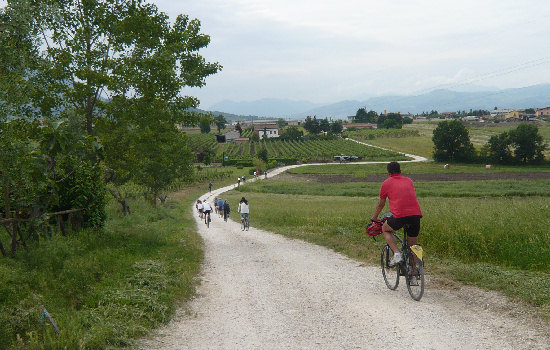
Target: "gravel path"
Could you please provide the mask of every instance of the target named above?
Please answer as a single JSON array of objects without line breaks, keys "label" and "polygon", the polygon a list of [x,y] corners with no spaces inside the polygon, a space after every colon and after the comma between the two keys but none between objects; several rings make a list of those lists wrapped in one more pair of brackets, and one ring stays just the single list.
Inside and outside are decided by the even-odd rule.
[{"label": "gravel path", "polygon": [[[378,268],[364,265],[323,247],[288,238],[251,227],[249,231],[241,231],[239,223],[231,221],[226,223],[214,215],[209,229],[197,217],[197,225],[205,243],[205,262],[197,297],[182,309],[171,323],[159,329],[153,338],[142,340],[139,349],[390,349],[395,348],[428,349],[550,349],[550,331],[547,323],[537,323],[518,306],[511,303],[496,293],[487,293],[474,288],[438,289],[431,283],[428,275],[425,294],[420,302],[413,301],[409,296],[403,282],[395,292],[387,289]],[[224,188],[202,197],[211,199],[229,188]]]}]

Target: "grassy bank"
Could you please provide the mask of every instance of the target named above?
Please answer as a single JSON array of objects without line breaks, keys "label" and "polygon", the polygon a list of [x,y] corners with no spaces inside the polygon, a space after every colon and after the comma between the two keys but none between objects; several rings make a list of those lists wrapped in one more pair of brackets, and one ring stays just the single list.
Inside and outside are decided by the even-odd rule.
[{"label": "grassy bank", "polygon": [[[521,181],[511,180],[453,181],[416,182],[415,186],[417,195],[421,197],[505,197],[525,196],[550,197],[550,180],[525,180]],[[348,182],[336,183],[308,182],[306,187],[302,181],[275,180],[271,181],[255,183],[240,189],[244,192],[256,192],[280,194],[330,196],[365,197],[373,197],[379,195],[380,183],[372,182]]]},{"label": "grassy bank", "polygon": [[[533,305],[546,317],[550,318],[550,234],[547,229],[550,223],[548,212],[548,199],[540,196],[525,197],[533,187],[540,188],[549,184],[519,181],[518,191],[522,196],[513,195],[503,198],[500,193],[506,182],[486,182],[455,182],[452,187],[447,184],[421,183],[438,189],[420,196],[419,200],[424,213],[420,241],[427,253],[428,273],[446,276],[451,279],[498,291]],[[285,184],[271,180],[261,184],[250,184],[230,193],[228,198],[235,204],[243,194],[251,202],[251,224],[287,236],[302,239],[331,248],[359,260],[377,264],[383,239],[378,238],[376,242],[364,234],[365,226],[376,205],[379,184],[370,184],[372,190],[360,197],[353,197],[342,192],[361,184],[353,183],[336,184],[305,182]],[[464,196],[473,191],[477,191],[477,197]],[[279,188],[277,193],[269,193],[269,188]]]},{"label": "grassy bank", "polygon": [[[505,165],[494,165],[492,169],[486,169],[485,164],[469,164],[451,163],[449,169],[444,169],[444,164],[432,162],[420,162],[416,163],[401,163],[401,169],[403,174],[433,173],[480,173],[517,172],[546,172],[550,171],[550,165],[509,166]],[[295,168],[288,170],[289,173],[298,174],[314,174],[327,175],[332,174],[336,175],[341,174],[351,174],[360,178],[370,174],[385,174],[387,163],[381,164],[361,164],[333,165],[329,166],[319,165],[313,165]]]},{"label": "grassy bank", "polygon": [[[196,232],[191,213],[191,203],[198,196],[200,189],[196,188],[169,200],[168,205],[154,208],[142,201],[132,202],[132,214],[124,218],[111,215],[104,230],[98,231],[85,231],[65,237],[57,235],[50,240],[42,240],[39,247],[30,247],[28,252],[21,251],[16,259],[0,258],[0,348],[64,348],[68,349],[89,348],[101,349],[122,347],[132,343],[135,338],[144,334],[150,329],[169,319],[173,313],[178,302],[189,298],[194,294],[195,280],[203,257],[201,240]],[[61,332],[57,336],[50,325],[40,323],[40,305],[44,305],[53,317]],[[109,213],[115,213],[114,203],[109,209]]]}]

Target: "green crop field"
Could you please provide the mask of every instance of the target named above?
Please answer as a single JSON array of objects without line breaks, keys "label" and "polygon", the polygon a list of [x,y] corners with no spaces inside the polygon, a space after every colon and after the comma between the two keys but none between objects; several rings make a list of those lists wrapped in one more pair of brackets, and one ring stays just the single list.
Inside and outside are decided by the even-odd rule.
[{"label": "green crop field", "polygon": [[396,160],[406,160],[406,157],[395,152],[387,151],[372,147],[365,146],[349,140],[340,139],[328,140],[314,140],[292,141],[275,140],[259,141],[239,142],[217,143],[214,134],[201,134],[193,133],[188,135],[191,149],[198,151],[210,151],[215,154],[213,160],[215,162],[221,162],[224,156],[230,159],[245,160],[251,160],[261,148],[266,148],[270,159],[279,159],[283,158],[301,160],[305,159],[308,162],[322,162],[333,161],[335,156],[342,154],[350,156],[357,156],[362,158],[362,160],[377,161],[393,159]]}]

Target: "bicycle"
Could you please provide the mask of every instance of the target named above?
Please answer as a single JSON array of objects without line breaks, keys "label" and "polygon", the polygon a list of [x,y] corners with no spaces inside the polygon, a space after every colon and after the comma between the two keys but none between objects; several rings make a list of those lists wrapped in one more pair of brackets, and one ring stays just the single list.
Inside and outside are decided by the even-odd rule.
[{"label": "bicycle", "polygon": [[249,228],[249,214],[247,213],[243,213],[245,214],[241,214],[241,229],[242,231],[247,230],[248,232]]},{"label": "bicycle", "polygon": [[204,214],[205,218],[205,223],[207,226],[208,229],[209,227],[209,225],[211,221],[210,212],[209,210],[208,212]]},{"label": "bicycle", "polygon": [[407,242],[407,235],[405,231],[402,238],[394,231],[392,233],[396,239],[403,258],[400,263],[393,265],[391,263],[394,253],[387,243],[382,247],[381,254],[381,264],[382,274],[387,287],[391,290],[395,290],[399,284],[399,277],[404,276],[407,287],[408,291],[412,299],[419,301],[423,296],[425,280],[424,275],[424,263],[422,259],[422,248],[418,245],[409,246]]}]

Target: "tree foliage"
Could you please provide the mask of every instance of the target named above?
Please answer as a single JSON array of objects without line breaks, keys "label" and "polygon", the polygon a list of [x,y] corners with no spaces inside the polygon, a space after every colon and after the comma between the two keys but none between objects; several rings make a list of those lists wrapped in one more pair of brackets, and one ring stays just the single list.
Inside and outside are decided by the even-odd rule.
[{"label": "tree foliage", "polygon": [[200,119],[199,124],[201,132],[201,133],[206,134],[210,133],[211,129],[211,121],[212,121],[210,117],[206,115],[203,115]]},{"label": "tree foliage", "polygon": [[239,132],[239,136],[243,135],[242,134],[242,130],[243,131],[241,126],[239,122],[237,122],[237,124],[235,126],[235,130]]},{"label": "tree foliage", "polygon": [[218,116],[214,118],[214,122],[216,125],[218,132],[218,134],[224,129],[226,128],[227,121],[224,116],[220,115],[218,115]]},{"label": "tree foliage", "polygon": [[321,131],[325,132],[329,132],[331,129],[330,123],[327,118],[323,119],[319,122],[319,127]]},{"label": "tree foliage", "polygon": [[401,129],[403,124],[403,119],[401,115],[397,113],[389,113],[387,114],[383,114],[378,117],[377,122],[377,128],[382,129]]},{"label": "tree foliage", "polygon": [[365,107],[358,109],[354,118],[353,122],[356,123],[376,123],[377,119],[378,119],[378,115],[375,111],[371,110],[367,112]]},{"label": "tree foliage", "polygon": [[257,158],[261,160],[265,163],[268,163],[269,159],[268,156],[268,152],[266,148],[264,147],[262,147],[256,154],[256,158]]},{"label": "tree foliage", "polygon": [[337,135],[342,133],[343,129],[343,124],[341,120],[335,120],[331,125],[330,129],[331,133]]},{"label": "tree foliage", "polygon": [[504,164],[517,163],[538,163],[544,160],[544,152],[547,146],[536,125],[523,123],[515,129],[503,132],[497,135],[493,135],[485,146],[483,150],[488,161]]},{"label": "tree foliage", "polygon": [[298,140],[302,138],[304,133],[302,132],[304,131],[299,130],[297,126],[293,125],[288,127],[285,131],[279,138],[279,139],[284,140]]},{"label": "tree foliage", "polygon": [[28,75],[41,77],[50,99],[57,101],[57,110],[73,110],[81,119],[87,133],[92,134],[96,120],[102,116],[104,102],[120,97],[153,101],[161,101],[173,112],[164,116],[172,123],[189,123],[190,114],[184,112],[187,108],[198,106],[198,99],[187,96],[180,96],[181,89],[186,86],[199,87],[204,85],[206,76],[216,73],[221,67],[216,63],[208,63],[198,54],[198,50],[208,45],[210,38],[200,32],[200,22],[183,15],[178,16],[173,23],[154,5],[142,1],[108,0],[79,1],[65,0],[16,0],[9,2],[7,12],[14,11],[22,18],[21,11],[25,9],[32,20],[21,21],[28,24],[27,39],[33,45],[26,51],[37,52],[43,61],[30,73],[27,68]]},{"label": "tree foliage", "polygon": [[437,161],[472,161],[475,157],[475,150],[473,145],[470,140],[469,133],[465,126],[459,120],[454,120],[450,121],[444,121],[440,122],[433,132],[432,140],[434,144],[434,159]]},{"label": "tree foliage", "polygon": [[321,130],[320,128],[320,124],[315,115],[312,119],[312,116],[307,116],[303,126],[306,131],[311,134],[319,134]]},{"label": "tree foliage", "polygon": [[514,157],[517,162],[524,163],[534,163],[541,162],[544,158],[544,152],[547,147],[542,136],[539,132],[537,125],[522,123],[516,129],[510,131],[510,139],[514,148]]},{"label": "tree foliage", "polygon": [[511,163],[513,159],[513,153],[512,144],[509,132],[504,132],[497,135],[491,136],[487,143],[484,147],[484,151],[486,155],[487,160],[494,163],[500,163],[502,164]]}]

